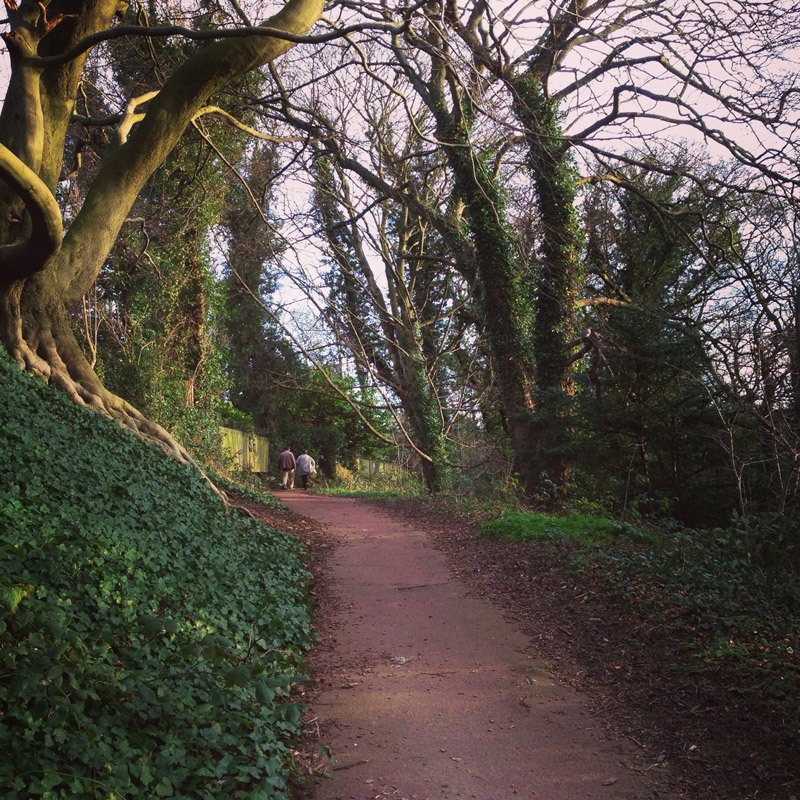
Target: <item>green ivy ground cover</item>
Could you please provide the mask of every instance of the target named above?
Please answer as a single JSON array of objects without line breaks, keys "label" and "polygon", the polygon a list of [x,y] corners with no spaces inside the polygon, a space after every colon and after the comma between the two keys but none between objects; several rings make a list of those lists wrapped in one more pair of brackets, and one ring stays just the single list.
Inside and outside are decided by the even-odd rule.
[{"label": "green ivy ground cover", "polygon": [[301,710],[288,699],[312,633],[306,603],[307,577],[296,540],[224,508],[196,472],[175,462],[112,423],[78,407],[42,383],[23,374],[2,353],[0,357],[0,747],[0,796],[8,800],[19,798],[286,798],[292,737],[297,733]]}]

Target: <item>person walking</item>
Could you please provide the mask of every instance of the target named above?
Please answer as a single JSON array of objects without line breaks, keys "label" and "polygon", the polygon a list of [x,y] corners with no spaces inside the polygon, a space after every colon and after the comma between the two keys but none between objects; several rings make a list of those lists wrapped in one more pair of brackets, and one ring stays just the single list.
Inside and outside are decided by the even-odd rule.
[{"label": "person walking", "polygon": [[278,460],[278,467],[282,472],[282,488],[290,490],[294,488],[294,482],[296,466],[296,461],[289,445],[280,454]]},{"label": "person walking", "polygon": [[309,455],[307,450],[303,450],[302,454],[297,457],[296,462],[296,475],[301,478],[304,491],[308,489],[309,476],[316,474],[316,467],[314,459]]}]

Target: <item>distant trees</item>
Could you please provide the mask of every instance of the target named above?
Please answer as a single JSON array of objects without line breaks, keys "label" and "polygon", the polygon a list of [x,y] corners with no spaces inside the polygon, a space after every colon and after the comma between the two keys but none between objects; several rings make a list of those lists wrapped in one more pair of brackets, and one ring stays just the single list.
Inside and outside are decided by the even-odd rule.
[{"label": "distant trees", "polygon": [[[638,507],[639,512],[667,508],[694,522],[709,521],[718,502],[730,507],[731,476],[727,476],[724,452],[714,443],[721,426],[715,406],[727,407],[731,401],[730,389],[717,379],[706,340],[715,325],[712,299],[729,284],[733,267],[738,198],[727,193],[717,196],[708,191],[721,172],[685,152],[666,175],[631,167],[619,171],[616,182],[603,181],[587,193],[585,205],[588,278],[583,322],[591,331],[591,366],[578,376],[583,388],[578,404],[585,443],[580,462],[595,475],[598,489],[616,495],[624,508]],[[686,174],[707,174],[703,183],[686,179]]]},{"label": "distant trees", "polygon": [[267,433],[275,431],[278,398],[282,387],[291,384],[291,376],[300,371],[302,363],[268,311],[268,303],[278,286],[280,275],[278,260],[283,246],[276,229],[277,221],[271,208],[274,176],[279,169],[274,144],[261,142],[252,147],[237,166],[243,181],[233,181],[229,189],[227,206],[220,221],[217,245],[223,249],[225,310],[220,322],[226,341],[225,347],[230,401],[235,408],[250,416],[257,430]]},{"label": "distant trees", "polygon": [[[426,486],[435,493],[444,489],[448,458],[445,436],[450,417],[443,405],[441,361],[449,347],[457,346],[463,329],[454,319],[454,305],[458,300],[458,288],[449,282],[435,287],[432,273],[437,270],[436,237],[410,209],[386,204],[375,223],[374,240],[367,244],[356,221],[359,213],[351,195],[349,182],[340,169],[333,167],[324,155],[315,160],[315,204],[331,261],[331,287],[326,310],[327,322],[352,355],[359,376],[374,378],[396,397],[409,430],[406,436],[418,453]],[[398,167],[405,178],[410,178],[413,161]],[[377,275],[373,263],[382,270]]]},{"label": "distant trees", "polygon": [[[333,164],[371,188],[373,202],[401,205],[437,233],[447,265],[470,289],[473,329],[491,356],[491,375],[519,479],[529,495],[537,495],[544,486],[567,489],[581,443],[575,436],[575,371],[593,345],[581,333],[580,310],[585,304],[586,241],[581,218],[583,181],[612,180],[626,164],[657,175],[674,169],[669,160],[650,155],[652,142],[640,133],[646,126],[698,132],[750,170],[751,189],[796,183],[796,169],[777,149],[743,146],[731,131],[747,129],[781,141],[781,126],[794,124],[792,84],[783,77],[769,111],[744,82],[723,84],[715,68],[739,68],[750,49],[761,70],[752,86],[781,70],[773,54],[794,44],[789,23],[795,10],[745,6],[723,12],[700,1],[675,6],[661,3],[636,11],[609,3],[509,5],[436,3],[412,10],[365,7],[364,13],[394,22],[399,30],[390,40],[364,37],[352,42],[353,67],[344,44],[320,54],[320,69],[327,69],[327,93],[304,92],[302,76],[288,71],[272,111],[312,138]],[[443,177],[441,192],[433,199],[424,195],[414,181],[400,178],[400,166],[424,153]],[[636,152],[615,150],[607,143],[622,138],[641,142]],[[411,130],[417,142],[404,150],[385,143],[408,139]],[[607,174],[587,174],[596,155]],[[372,120],[383,109],[383,132],[377,132]],[[692,176],[686,178],[703,185],[702,171]]]},{"label": "distant trees", "polygon": [[[148,424],[104,392],[83,365],[55,355],[70,348],[36,332],[55,312],[21,323],[32,309],[74,303],[89,289],[124,219],[147,219],[125,227],[125,240],[101,273],[112,316],[143,303],[149,281],[171,307],[151,316],[147,334],[170,347],[161,372],[180,375],[188,393],[210,335],[228,343],[224,380],[231,403],[262,428],[284,431],[280,383],[318,387],[306,368],[313,348],[320,378],[344,389],[356,418],[391,412],[400,441],[417,454],[429,490],[445,489],[456,466],[451,440],[459,425],[507,449],[521,490],[533,501],[556,504],[581,488],[645,510],[668,507],[688,520],[704,492],[726,514],[794,503],[800,391],[796,281],[797,75],[789,57],[797,46],[797,8],[789,2],[716,4],[700,0],[632,6],[610,2],[447,2],[391,7],[377,3],[336,6],[326,35],[232,87],[220,103],[226,120],[178,143],[179,132],[202,111],[202,95],[290,46],[265,37],[233,38],[210,47],[167,45],[148,68],[117,59],[117,84],[160,92],[120,113],[104,106],[106,73],[98,65],[80,112],[95,137],[112,111],[121,144],[79,171],[84,189],[60,196],[70,228],[60,244],[53,195],[60,168],[47,163],[48,194],[22,170],[3,167],[10,203],[6,254],[44,247],[48,270],[9,278],[4,343],[28,368],[48,375],[88,403],[146,430]],[[40,10],[24,5],[11,16],[14,67],[10,98],[23,97],[35,65],[73,99],[79,85],[73,72],[68,92],[55,78],[78,64],[59,54],[85,30],[64,17],[45,35]],[[279,269],[313,299],[313,325],[326,328],[304,356],[277,328],[289,318],[273,305]],[[19,134],[37,118],[35,102],[29,120],[4,106],[0,130],[24,164],[34,141]],[[320,9],[297,0],[275,19],[302,33]],[[41,61],[22,47],[29,21],[38,19]],[[198,29],[212,29],[226,14],[209,6],[198,17]],[[82,147],[61,117],[60,149]],[[157,210],[183,203],[189,212],[158,219]],[[155,131],[161,113],[168,117],[168,147]],[[55,279],[62,258],[70,261],[73,278]],[[237,62],[224,76],[218,69],[222,52]],[[293,250],[292,230],[303,238],[303,262]],[[312,427],[326,427],[318,408],[307,414]],[[181,320],[180,337],[171,336],[170,312]],[[303,211],[283,214],[282,197]],[[103,247],[87,232],[103,229]],[[166,82],[169,62],[183,63]],[[131,199],[146,186],[138,211]],[[174,150],[163,172],[155,169]]]}]

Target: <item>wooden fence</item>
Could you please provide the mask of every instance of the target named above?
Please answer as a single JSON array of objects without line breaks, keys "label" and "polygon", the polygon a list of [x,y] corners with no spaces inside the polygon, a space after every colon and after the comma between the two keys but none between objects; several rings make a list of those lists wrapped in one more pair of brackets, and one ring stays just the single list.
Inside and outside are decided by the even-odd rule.
[{"label": "wooden fence", "polygon": [[256,473],[262,473],[270,471],[269,456],[269,440],[265,437],[225,427],[220,427],[223,452],[230,456],[240,469]]},{"label": "wooden fence", "polygon": [[[269,441],[266,437],[225,427],[219,427],[223,452],[231,458],[239,469],[256,473],[265,473],[271,471]],[[406,469],[400,464],[358,458],[356,462],[356,471],[371,477],[379,474],[394,475],[402,475]]]}]

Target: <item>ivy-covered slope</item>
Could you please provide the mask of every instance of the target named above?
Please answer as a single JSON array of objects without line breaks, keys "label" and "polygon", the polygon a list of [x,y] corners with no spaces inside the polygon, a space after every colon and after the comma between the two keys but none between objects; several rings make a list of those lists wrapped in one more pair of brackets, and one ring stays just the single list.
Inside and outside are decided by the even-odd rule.
[{"label": "ivy-covered slope", "polygon": [[307,579],[295,540],[224,508],[196,472],[171,460],[111,422],[78,407],[48,386],[23,374],[0,352],[0,750],[0,795],[4,798],[285,798],[291,738],[299,722],[299,708],[288,702],[288,692],[312,632],[305,603]]}]

